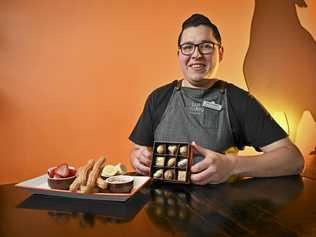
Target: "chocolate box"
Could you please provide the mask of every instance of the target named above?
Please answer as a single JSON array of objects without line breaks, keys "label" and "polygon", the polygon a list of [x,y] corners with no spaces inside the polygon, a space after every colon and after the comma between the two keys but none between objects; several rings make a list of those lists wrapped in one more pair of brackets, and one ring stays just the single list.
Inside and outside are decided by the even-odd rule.
[{"label": "chocolate box", "polygon": [[165,182],[190,184],[190,170],[192,162],[192,150],[191,145],[187,143],[171,142],[156,142],[155,140],[153,148],[153,154],[151,167],[150,172],[150,176],[155,180]]}]

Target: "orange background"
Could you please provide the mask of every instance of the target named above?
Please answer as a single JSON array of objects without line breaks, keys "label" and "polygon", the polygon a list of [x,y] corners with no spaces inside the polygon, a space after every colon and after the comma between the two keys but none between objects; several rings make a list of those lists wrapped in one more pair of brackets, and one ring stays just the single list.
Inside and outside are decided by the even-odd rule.
[{"label": "orange background", "polygon": [[[20,181],[44,173],[48,167],[64,162],[77,166],[84,164],[88,159],[106,155],[109,163],[122,162],[129,165],[128,158],[131,147],[128,137],[142,110],[145,99],[153,88],[181,77],[176,55],[178,34],[182,22],[195,11],[205,14],[220,28],[225,50],[224,60],[221,65],[218,76],[247,90],[243,74],[243,61],[248,48],[250,28],[255,0],[225,1],[144,1],[58,0],[54,1],[44,0],[33,1],[13,0],[0,1],[0,152],[1,162],[0,183]],[[297,9],[301,24],[316,38],[316,2],[307,0],[308,7]],[[300,144],[308,148],[307,143],[301,139]],[[299,128],[303,131],[303,126],[314,126],[307,123]],[[272,40],[271,36],[267,33],[267,40]]]}]

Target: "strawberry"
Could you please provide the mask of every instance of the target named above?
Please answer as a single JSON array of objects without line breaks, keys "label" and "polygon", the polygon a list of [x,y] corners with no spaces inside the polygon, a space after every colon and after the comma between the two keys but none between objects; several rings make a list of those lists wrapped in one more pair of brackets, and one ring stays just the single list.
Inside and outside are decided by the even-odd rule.
[{"label": "strawberry", "polygon": [[69,176],[68,174],[69,178],[71,176],[75,176],[76,174],[76,170],[74,169],[69,169]]},{"label": "strawberry", "polygon": [[56,167],[58,168],[55,168],[54,173],[56,176],[56,174],[60,176],[61,177],[68,177],[69,175],[69,169],[68,164],[64,163],[65,164],[62,164]]},{"label": "strawberry", "polygon": [[54,174],[53,178],[62,178],[60,175],[56,174]]},{"label": "strawberry", "polygon": [[55,169],[51,168],[50,170],[49,168],[48,175],[51,179],[52,178],[54,177],[54,175]]}]

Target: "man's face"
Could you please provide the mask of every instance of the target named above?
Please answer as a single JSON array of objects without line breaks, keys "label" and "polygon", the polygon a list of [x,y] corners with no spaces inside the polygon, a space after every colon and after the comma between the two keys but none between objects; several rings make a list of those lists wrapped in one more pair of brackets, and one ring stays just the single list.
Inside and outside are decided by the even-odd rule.
[{"label": "man's face", "polygon": [[[199,85],[199,83],[202,83],[203,79],[209,78],[213,78],[215,75],[220,61],[221,61],[223,54],[223,48],[215,44],[212,54],[202,54],[196,46],[194,52],[190,55],[183,55],[179,48],[178,57],[180,64],[184,77],[190,84],[195,85]],[[180,45],[187,43],[198,44],[204,42],[211,42],[218,43],[214,36],[211,28],[205,25],[201,25],[196,27],[190,27],[184,30],[182,34],[181,41]]]}]

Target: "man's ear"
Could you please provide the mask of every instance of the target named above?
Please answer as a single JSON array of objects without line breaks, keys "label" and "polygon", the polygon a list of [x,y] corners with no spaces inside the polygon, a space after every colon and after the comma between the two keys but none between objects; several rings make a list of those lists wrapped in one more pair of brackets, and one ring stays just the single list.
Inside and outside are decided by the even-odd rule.
[{"label": "man's ear", "polygon": [[219,61],[221,62],[223,59],[224,54],[224,50],[223,46],[220,46],[219,51]]}]

